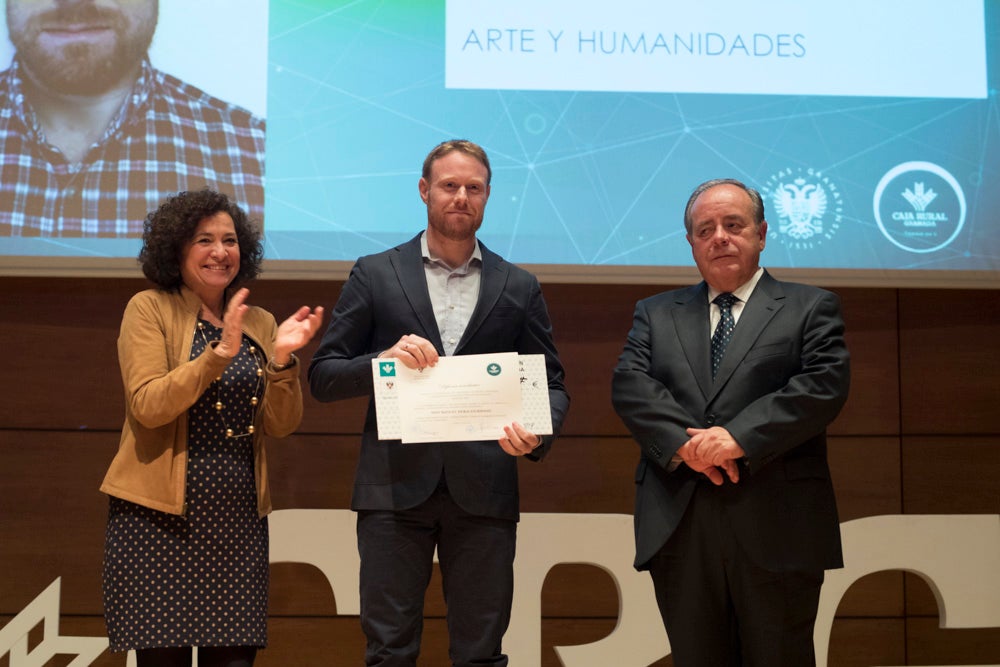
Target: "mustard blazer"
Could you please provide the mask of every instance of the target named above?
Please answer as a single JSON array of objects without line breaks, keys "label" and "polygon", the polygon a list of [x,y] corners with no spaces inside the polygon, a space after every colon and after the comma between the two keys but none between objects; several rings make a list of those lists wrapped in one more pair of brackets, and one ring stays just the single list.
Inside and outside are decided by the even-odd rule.
[{"label": "mustard blazer", "polygon": [[[183,286],[179,293],[154,289],[143,291],[132,297],[125,309],[118,339],[118,354],[126,398],[125,419],[119,447],[100,488],[102,492],[157,510],[181,516],[186,512],[185,492],[188,430],[187,410],[222,373],[229,361],[208,349],[194,360],[189,360],[201,300],[191,291]],[[265,363],[265,391],[262,403],[254,418],[254,449],[259,516],[266,516],[271,510],[264,442],[264,436],[284,437],[298,428],[302,414],[302,400],[298,362],[286,369],[274,371]],[[251,307],[244,316],[243,332],[253,340],[267,360],[271,359],[277,326],[273,316],[261,308]]]}]

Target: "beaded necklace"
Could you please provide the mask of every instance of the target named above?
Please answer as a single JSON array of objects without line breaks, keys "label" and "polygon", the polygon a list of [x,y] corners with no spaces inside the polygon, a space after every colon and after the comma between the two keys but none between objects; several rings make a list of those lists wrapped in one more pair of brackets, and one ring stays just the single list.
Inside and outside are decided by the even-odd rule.
[{"label": "beaded necklace", "polygon": [[[222,376],[217,377],[213,384],[216,388],[216,400],[214,404],[215,411],[225,431],[226,438],[238,439],[252,436],[254,432],[254,422],[259,403],[258,395],[263,381],[264,371],[260,362],[260,354],[255,345],[250,344],[247,348],[256,367],[255,372],[257,383],[250,398],[251,410],[250,422],[245,432],[237,434],[229,426],[225,417],[225,405],[222,400]],[[200,321],[197,324],[197,330],[205,344],[207,351],[210,346],[204,330],[204,323]]]}]

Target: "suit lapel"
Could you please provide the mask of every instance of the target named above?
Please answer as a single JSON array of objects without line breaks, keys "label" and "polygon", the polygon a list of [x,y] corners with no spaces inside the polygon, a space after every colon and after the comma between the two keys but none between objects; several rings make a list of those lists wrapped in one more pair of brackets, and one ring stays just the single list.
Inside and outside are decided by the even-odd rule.
[{"label": "suit lapel", "polygon": [[686,359],[703,395],[708,396],[712,389],[710,361],[710,352],[709,315],[707,297],[707,284],[703,282],[678,296],[676,303],[679,307],[673,310],[674,325]]},{"label": "suit lapel", "polygon": [[779,284],[765,271],[744,307],[720,366],[713,387],[713,397],[725,384],[736,368],[740,366],[749,350],[778,311],[782,308],[784,296]]},{"label": "suit lapel", "polygon": [[489,250],[485,245],[479,242],[483,262],[478,300],[469,322],[455,350],[455,354],[459,354],[466,343],[474,336],[496,304],[506,284],[509,271],[509,264],[498,255]]},{"label": "suit lapel", "polygon": [[389,256],[402,290],[405,296],[428,338],[439,352],[444,350],[429,294],[421,249],[419,233],[412,241],[398,247],[398,254]]}]

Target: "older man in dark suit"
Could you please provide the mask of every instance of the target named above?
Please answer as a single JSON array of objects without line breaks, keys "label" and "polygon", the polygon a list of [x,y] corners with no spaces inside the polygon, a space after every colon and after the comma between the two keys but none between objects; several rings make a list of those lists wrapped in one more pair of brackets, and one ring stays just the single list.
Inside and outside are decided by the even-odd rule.
[{"label": "older man in dark suit", "polygon": [[842,566],[839,523],[827,460],[825,430],[846,401],[849,383],[849,361],[838,297],[826,290],[778,281],[758,265],[768,235],[761,195],[737,180],[723,179],[703,183],[691,194],[685,213],[686,234],[704,282],[641,300],[613,378],[613,405],[642,450],[636,476],[636,568],[649,570],[677,667],[803,667],[815,663],[812,635],[824,570]]},{"label": "older man in dark suit", "polygon": [[538,461],[547,453],[569,407],[546,306],[538,282],[532,274],[508,263],[476,240],[490,191],[491,169],[483,148],[466,140],[442,142],[426,157],[418,192],[427,207],[428,228],[406,244],[358,260],[345,284],[326,333],[308,370],[312,394],[323,402],[373,393],[371,359],[394,358],[412,369],[435,364],[440,356],[510,352],[545,355],[554,435],[539,436],[514,422],[498,441],[402,444],[378,439],[374,401],[369,404],[351,507],[358,512],[358,537],[360,556],[361,622],[368,640],[365,665],[415,665],[420,647],[424,594],[431,576],[433,553],[437,547],[446,602],[452,665],[508,665],[500,643],[509,622],[513,591],[513,563],[519,506],[516,456]]}]

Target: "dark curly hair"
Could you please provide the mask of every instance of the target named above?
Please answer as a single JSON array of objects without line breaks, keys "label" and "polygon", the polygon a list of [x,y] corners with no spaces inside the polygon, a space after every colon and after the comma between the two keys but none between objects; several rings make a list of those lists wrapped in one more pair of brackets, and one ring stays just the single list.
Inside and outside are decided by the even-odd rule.
[{"label": "dark curly hair", "polygon": [[143,244],[138,256],[138,261],[145,276],[161,289],[175,291],[179,290],[182,284],[181,264],[186,245],[193,237],[200,222],[221,212],[228,213],[233,221],[240,252],[240,269],[229,287],[246,283],[259,275],[263,256],[263,247],[259,226],[253,222],[241,208],[224,194],[206,188],[201,190],[181,192],[163,202],[156,210],[148,214],[144,222]]}]

